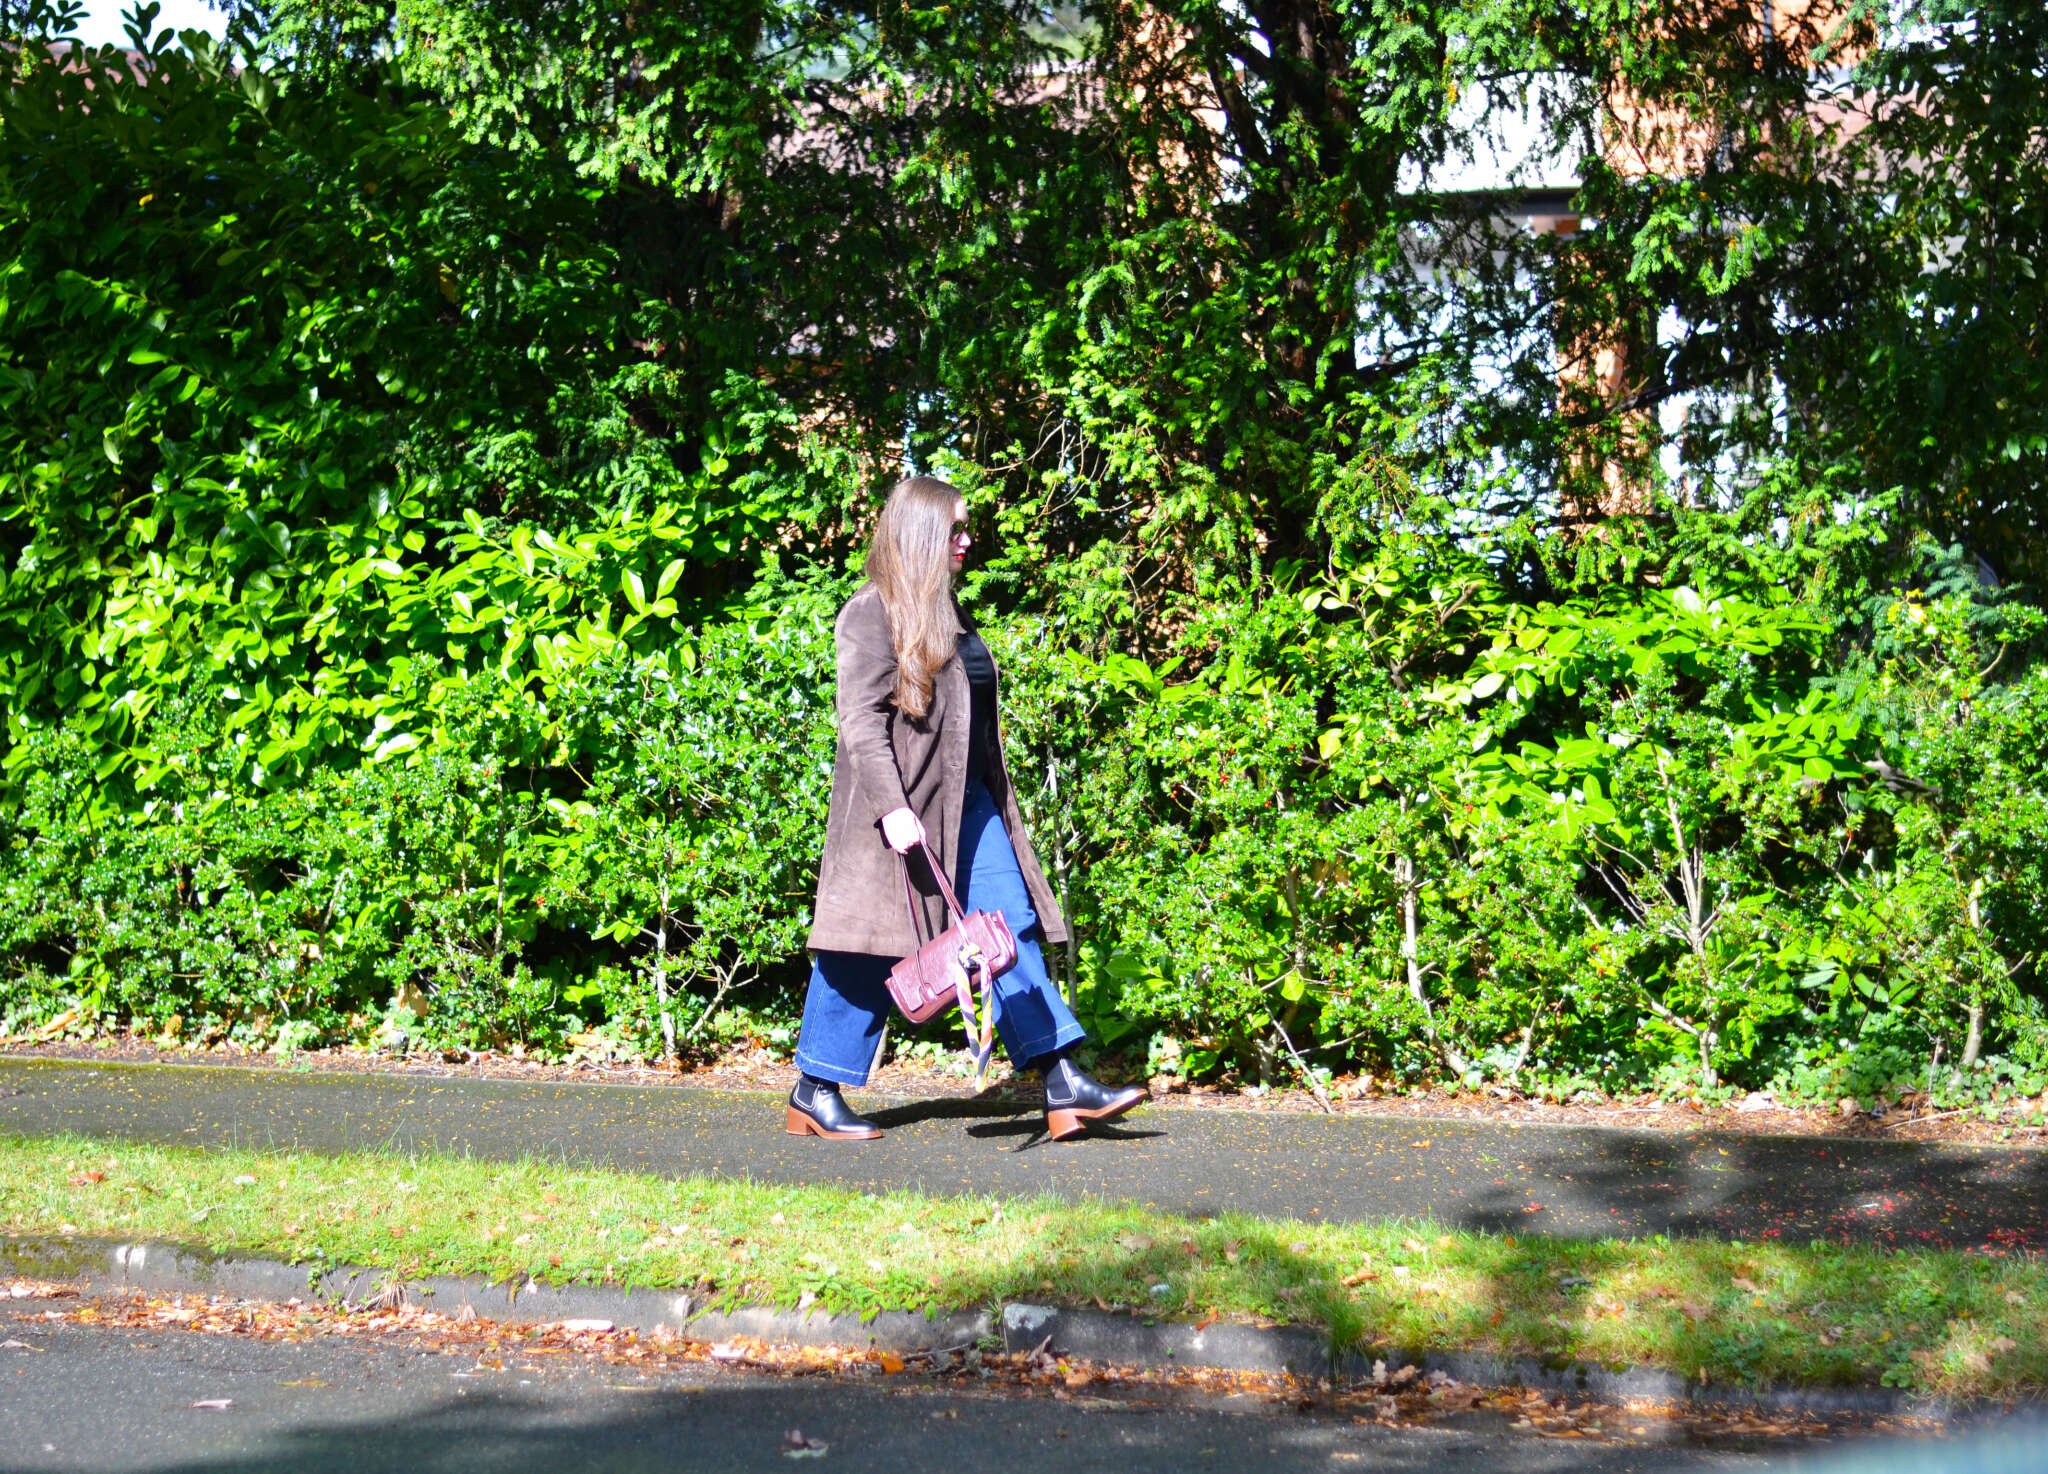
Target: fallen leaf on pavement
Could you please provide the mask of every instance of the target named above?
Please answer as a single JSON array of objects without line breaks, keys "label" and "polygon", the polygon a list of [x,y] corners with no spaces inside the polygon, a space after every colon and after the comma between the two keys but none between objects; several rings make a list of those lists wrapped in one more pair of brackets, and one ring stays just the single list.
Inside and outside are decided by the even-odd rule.
[{"label": "fallen leaf on pavement", "polygon": [[1049,1379],[1059,1374],[1059,1365],[1056,1359],[1041,1348],[1027,1355],[1024,1365],[1026,1375],[1039,1379]]},{"label": "fallen leaf on pavement", "polygon": [[614,1323],[607,1319],[585,1318],[563,1320],[560,1324],[562,1330],[566,1332],[606,1332],[614,1329]]},{"label": "fallen leaf on pavement", "polygon": [[886,1351],[876,1351],[875,1359],[885,1374],[894,1374],[902,1372],[906,1365],[902,1358]]},{"label": "fallen leaf on pavement", "polygon": [[829,1445],[825,1440],[805,1436],[799,1429],[790,1429],[785,1435],[783,1443],[784,1456],[794,1458],[820,1458],[827,1452]]}]

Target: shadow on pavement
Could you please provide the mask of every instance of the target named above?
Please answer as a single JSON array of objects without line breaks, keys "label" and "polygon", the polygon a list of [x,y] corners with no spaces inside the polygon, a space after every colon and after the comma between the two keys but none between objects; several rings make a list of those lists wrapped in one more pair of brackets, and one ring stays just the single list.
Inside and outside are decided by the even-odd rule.
[{"label": "shadow on pavement", "polygon": [[936,1098],[863,1111],[866,1117],[885,1129],[900,1128],[919,1123],[932,1121],[1035,1117],[1040,1114],[1039,1108],[1030,1102],[1001,1098],[991,1094],[969,1098]]},{"label": "shadow on pavement", "polygon": [[[921,1123],[962,1120],[976,1123],[966,1126],[966,1135],[977,1140],[1001,1142],[1022,1139],[1011,1151],[1022,1151],[1053,1144],[1045,1132],[1043,1112],[1039,1104],[989,1093],[966,1099],[938,1098],[865,1111],[866,1117],[887,1131]],[[1145,1140],[1165,1137],[1168,1133],[1155,1129],[1139,1129],[1122,1123],[1093,1126],[1087,1135],[1100,1140]]]},{"label": "shadow on pavement", "polygon": [[[1027,1119],[975,1125],[967,1128],[967,1135],[978,1140],[998,1141],[1011,1138],[1025,1138],[1015,1151],[1034,1149],[1041,1146],[1054,1147],[1067,1144],[1055,1142],[1047,1135],[1042,1119],[1035,1112]],[[1101,1124],[1089,1127],[1088,1139],[1103,1141],[1131,1141],[1164,1138],[1169,1134],[1158,1130],[1147,1130],[1121,1125]]]},{"label": "shadow on pavement", "polygon": [[1607,1132],[1570,1138],[1535,1139],[1490,1185],[1469,1192],[1450,1220],[1474,1229],[1547,1232],[1558,1219],[1607,1223],[1614,1234],[1663,1234],[1870,1244],[1885,1247],[1950,1247],[2019,1253],[2048,1247],[2048,1224],[2039,1210],[2048,1197],[2048,1152],[1974,1152],[1923,1143],[1816,1138]]},{"label": "shadow on pavement", "polygon": [[[556,1386],[545,1394],[494,1390],[462,1397],[397,1388],[379,1409],[361,1406],[348,1418],[287,1415],[283,1406],[249,1414],[168,1412],[150,1443],[107,1457],[82,1448],[68,1461],[0,1454],[0,1473],[89,1468],[171,1474],[501,1474],[504,1470],[668,1474],[678,1470],[789,1471],[785,1436],[792,1427],[828,1446],[816,1455],[825,1469],[898,1474],[905,1468],[1025,1467],[1052,1459],[1062,1471],[1168,1474],[1207,1470],[1276,1471],[1365,1467],[1391,1474],[1589,1471],[1597,1474],[1642,1468],[1646,1449],[1547,1443],[1497,1432],[1389,1431],[1335,1419],[1194,1407],[1085,1406],[1040,1397],[1012,1398],[765,1379],[753,1382],[649,1390]],[[1659,1467],[1727,1466],[1724,1458],[1668,1447],[1654,1453]]]}]

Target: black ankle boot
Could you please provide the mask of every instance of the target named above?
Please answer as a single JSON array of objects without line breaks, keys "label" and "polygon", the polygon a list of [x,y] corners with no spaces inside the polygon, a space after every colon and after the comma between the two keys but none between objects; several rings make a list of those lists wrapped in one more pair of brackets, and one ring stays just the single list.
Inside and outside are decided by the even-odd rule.
[{"label": "black ankle boot", "polygon": [[846,1105],[837,1084],[802,1076],[790,1093],[786,1113],[786,1132],[793,1135],[813,1135],[830,1139],[871,1140],[882,1136],[880,1128],[856,1114]]},{"label": "black ankle boot", "polygon": [[1137,1085],[1115,1090],[1092,1079],[1065,1057],[1058,1057],[1043,1068],[1045,1099],[1046,1129],[1053,1140],[1066,1140],[1083,1134],[1090,1123],[1115,1119],[1149,1098],[1147,1090]]}]

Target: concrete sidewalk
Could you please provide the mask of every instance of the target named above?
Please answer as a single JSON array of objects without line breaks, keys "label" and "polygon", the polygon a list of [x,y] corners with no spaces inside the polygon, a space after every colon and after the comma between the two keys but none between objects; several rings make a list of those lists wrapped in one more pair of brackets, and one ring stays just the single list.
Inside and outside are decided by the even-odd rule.
[{"label": "concrete sidewalk", "polygon": [[1248,1392],[1199,1393],[1094,1383],[1086,1395],[987,1391],[971,1376],[788,1377],[704,1363],[616,1365],[597,1356],[477,1355],[390,1335],[279,1340],[161,1328],[140,1339],[131,1329],[44,1320],[42,1312],[79,1303],[0,1301],[0,1372],[0,1474],[689,1474],[789,1474],[785,1430],[809,1434],[832,1474],[902,1474],[906,1470],[1047,1469],[1063,1474],[1293,1474],[1358,1469],[1387,1474],[1727,1474],[1801,1467],[1825,1445],[1801,1439],[1718,1438],[1714,1447],[1690,1447],[1684,1424],[1658,1419],[1652,1438],[1550,1439],[1515,1430],[1498,1410],[1445,1415],[1427,1425],[1382,1426],[1342,1409],[1273,1402]]},{"label": "concrete sidewalk", "polygon": [[319,1151],[386,1147],[464,1153],[487,1158],[551,1157],[667,1176],[698,1174],[862,1189],[1114,1198],[1199,1217],[1233,1211],[1322,1222],[1425,1216],[1447,1225],[1584,1237],[1660,1233],[2008,1250],[2048,1247],[2048,1153],[2030,1149],[1985,1149],[1852,1139],[1748,1136],[1146,1107],[1102,1135],[1060,1145],[1043,1138],[1037,1112],[1008,1102],[855,1100],[889,1132],[880,1142],[853,1145],[784,1135],[780,1097],[681,1087],[561,1084],[0,1058],[0,1132],[31,1135],[71,1132],[111,1139]]}]

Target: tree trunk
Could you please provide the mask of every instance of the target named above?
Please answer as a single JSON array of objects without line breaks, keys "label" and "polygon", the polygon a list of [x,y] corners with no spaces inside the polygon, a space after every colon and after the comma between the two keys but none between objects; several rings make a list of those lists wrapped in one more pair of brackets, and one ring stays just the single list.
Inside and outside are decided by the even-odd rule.
[{"label": "tree trunk", "polygon": [[655,939],[657,960],[654,972],[654,982],[664,1046],[664,1061],[673,1064],[678,1060],[678,1050],[673,1016],[670,1007],[666,962],[667,958],[667,925],[670,893],[668,883],[665,879],[662,886]]},{"label": "tree trunk", "polygon": [[[1984,1006],[1981,989],[1973,999],[1968,1009],[1966,1041],[1958,1068],[1966,1074],[1977,1063],[1981,1050]],[[1970,888],[1967,909],[1969,924],[1977,935],[1981,947],[1989,944],[1983,934],[1980,900],[1982,884],[1981,879]]]},{"label": "tree trunk", "polygon": [[[1415,862],[1410,856],[1402,855],[1396,858],[1396,876],[1401,895],[1403,926],[1402,952],[1409,992],[1422,1014],[1425,1038],[1446,1068],[1461,1078],[1473,1072],[1473,1063],[1445,1039],[1439,1031],[1426,994],[1422,969],[1419,964],[1417,907],[1419,886]],[[1407,800],[1404,795],[1401,806],[1406,810]]]}]

